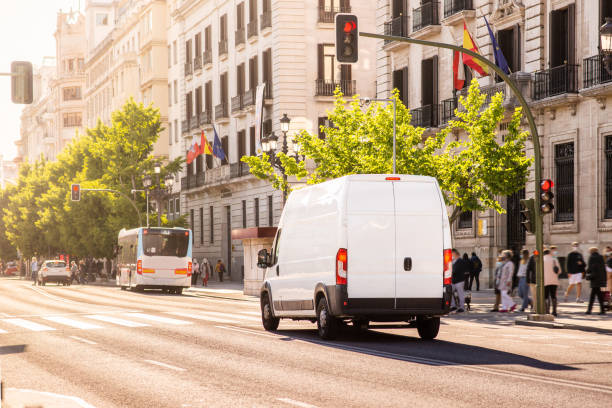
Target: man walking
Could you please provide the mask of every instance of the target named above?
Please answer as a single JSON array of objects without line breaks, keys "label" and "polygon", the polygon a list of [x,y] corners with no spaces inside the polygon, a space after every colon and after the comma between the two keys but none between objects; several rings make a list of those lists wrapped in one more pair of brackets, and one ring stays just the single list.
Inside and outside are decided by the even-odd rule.
[{"label": "man walking", "polygon": [[564,300],[566,303],[571,289],[575,286],[576,288],[576,303],[583,303],[581,296],[581,284],[583,275],[585,271],[586,264],[582,255],[579,250],[579,242],[572,242],[572,251],[567,256],[566,266],[569,278],[569,285],[564,296]]},{"label": "man walking", "polygon": [[37,283],[38,267],[37,258],[35,257],[32,258],[31,267],[31,271],[34,287]]},{"label": "man walking", "polygon": [[219,281],[222,282],[223,282],[224,274],[226,269],[224,264],[221,259],[219,259],[216,265],[215,269],[219,277]]},{"label": "man walking", "polygon": [[211,275],[211,267],[209,262],[207,258],[203,258],[202,262],[200,265],[200,269],[202,277],[202,282],[204,287],[205,286],[206,288],[209,279]]},{"label": "man walking", "polygon": [[472,271],[472,275],[470,277],[469,288],[470,292],[472,289],[472,285],[475,280],[476,283],[476,291],[479,291],[480,285],[479,280],[479,276],[482,270],[482,263],[478,256],[477,256],[475,252],[471,252],[471,262],[473,267]]},{"label": "man walking", "polygon": [[458,313],[464,312],[464,302],[465,296],[464,294],[465,278],[467,272],[469,275],[469,265],[466,265],[459,252],[455,248],[452,251],[453,256],[452,267],[452,284],[453,292],[457,291],[458,304],[456,304],[455,297],[452,297],[451,310],[457,310]]},{"label": "man walking", "polygon": [[604,259],[599,253],[596,247],[589,248],[590,255],[586,272],[586,276],[587,280],[590,280],[591,288],[591,293],[586,314],[591,314],[591,313],[596,295],[600,304],[600,315],[606,314],[605,313],[603,294],[601,291],[601,287],[606,286],[606,275]]},{"label": "man walking", "polygon": [[192,269],[192,274],[191,285],[193,286],[197,284],[200,271],[200,267],[198,263],[197,258],[193,258]]}]

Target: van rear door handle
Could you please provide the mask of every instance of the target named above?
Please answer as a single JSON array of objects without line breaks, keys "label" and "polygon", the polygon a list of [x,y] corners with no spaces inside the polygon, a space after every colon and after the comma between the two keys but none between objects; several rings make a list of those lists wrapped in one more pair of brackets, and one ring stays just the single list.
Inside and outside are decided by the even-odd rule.
[{"label": "van rear door handle", "polygon": [[404,260],[404,270],[407,271],[411,271],[412,267],[412,261],[411,257],[405,257]]}]

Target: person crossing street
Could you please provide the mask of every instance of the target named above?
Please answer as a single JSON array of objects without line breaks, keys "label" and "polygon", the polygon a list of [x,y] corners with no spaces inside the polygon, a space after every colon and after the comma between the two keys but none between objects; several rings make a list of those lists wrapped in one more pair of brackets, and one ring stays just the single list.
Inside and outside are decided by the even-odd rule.
[{"label": "person crossing street", "polygon": [[569,276],[569,285],[564,296],[564,301],[567,301],[569,295],[572,289],[576,286],[576,302],[580,303],[584,302],[581,298],[582,280],[586,268],[586,264],[582,255],[580,252],[578,242],[572,242],[572,251],[568,254],[566,263],[568,276]]},{"label": "person crossing street", "polygon": [[596,247],[589,248],[590,255],[586,272],[587,280],[590,280],[591,292],[586,314],[591,314],[595,298],[596,296],[598,298],[600,305],[600,315],[605,314],[604,299],[600,288],[606,286],[606,273],[604,259],[599,253]]}]

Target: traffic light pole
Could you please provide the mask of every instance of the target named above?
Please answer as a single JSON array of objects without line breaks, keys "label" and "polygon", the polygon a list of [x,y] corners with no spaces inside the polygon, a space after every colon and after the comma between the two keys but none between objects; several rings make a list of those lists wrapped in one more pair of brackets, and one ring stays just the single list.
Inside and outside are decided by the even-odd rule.
[{"label": "traffic light pole", "polygon": [[129,201],[137,213],[138,217],[139,225],[140,228],[142,225],[141,214],[134,202],[126,195],[120,191],[111,189],[98,189],[82,188],[79,190],[84,191],[92,191],[105,192],[109,192],[118,194]]},{"label": "traffic light pole", "polygon": [[536,266],[536,314],[529,316],[534,320],[552,320],[552,316],[546,316],[544,293],[543,260],[542,256],[543,246],[543,226],[542,215],[540,211],[540,199],[539,194],[541,181],[542,177],[541,172],[541,156],[539,138],[534,118],[532,113],[526,101],[518,88],[512,79],[507,76],[505,72],[487,59],[472,51],[455,45],[443,43],[396,36],[392,36],[360,32],[359,36],[383,40],[410,43],[431,47],[448,49],[460,52],[466,54],[483,63],[495,71],[512,90],[519,101],[528,120],[534,152],[535,166],[535,189],[534,206],[536,210],[534,215],[535,225],[536,247],[537,256],[535,256]]}]

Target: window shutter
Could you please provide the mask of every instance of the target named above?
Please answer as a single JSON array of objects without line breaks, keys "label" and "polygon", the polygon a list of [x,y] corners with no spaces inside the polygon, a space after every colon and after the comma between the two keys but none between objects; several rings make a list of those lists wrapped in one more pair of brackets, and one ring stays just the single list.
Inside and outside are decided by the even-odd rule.
[{"label": "window shutter", "polygon": [[402,85],[401,94],[401,99],[405,106],[408,107],[408,97],[409,93],[408,86],[408,67],[404,67],[401,71],[401,87]]},{"label": "window shutter", "polygon": [[568,39],[567,44],[568,48],[567,53],[568,58],[567,63],[570,64],[576,64],[575,51],[575,39],[576,35],[575,30],[575,4],[570,4],[567,9],[568,23],[567,28],[568,26],[568,34],[567,32]]},{"label": "window shutter", "polygon": [[432,78],[433,76],[432,86],[433,100],[432,98],[433,109],[435,110],[438,103],[438,80],[439,82],[438,74],[438,57],[437,55],[432,57]]},{"label": "window shutter", "polygon": [[352,79],[352,68],[350,64],[342,64],[341,67],[341,80],[346,81],[351,81]]},{"label": "window shutter", "polygon": [[513,72],[517,72],[521,71],[521,44],[520,25],[516,24],[513,30],[513,53],[512,58],[513,62],[512,64]]},{"label": "window shutter", "polygon": [[324,79],[325,75],[324,74],[324,45],[322,44],[318,44],[318,79]]}]

